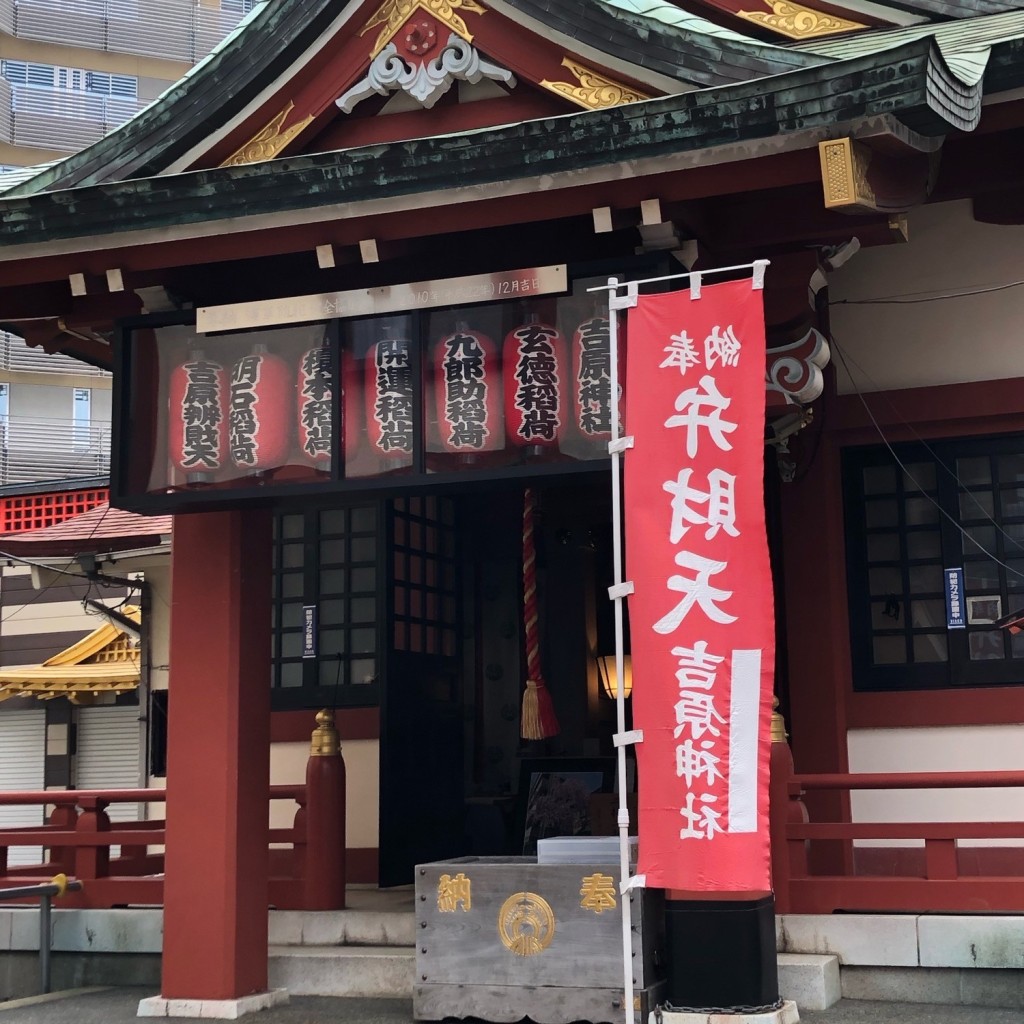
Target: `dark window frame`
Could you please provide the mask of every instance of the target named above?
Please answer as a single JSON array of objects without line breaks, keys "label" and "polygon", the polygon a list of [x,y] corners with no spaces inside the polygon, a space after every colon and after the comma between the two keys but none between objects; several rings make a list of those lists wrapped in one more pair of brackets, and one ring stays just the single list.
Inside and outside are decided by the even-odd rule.
[{"label": "dark window frame", "polygon": [[[962,567],[965,571],[964,612],[967,616],[967,597],[999,593],[1002,614],[1024,606],[1024,581],[1000,566],[962,535],[960,529],[990,532],[985,547],[1002,562],[1024,572],[1024,515],[1010,512],[1009,495],[1015,491],[1024,497],[1024,474],[1017,480],[1005,479],[1000,469],[1006,457],[1020,457],[1024,467],[1024,434],[979,438],[959,438],[892,445],[903,466],[934,467],[934,487],[918,479],[953,520],[928,508],[917,486],[901,470],[885,445],[844,449],[842,459],[848,602],[854,691],[883,692],[1024,684],[1024,642],[994,628],[968,622],[966,629],[946,629],[945,591],[941,570]],[[950,470],[957,471],[959,460],[987,460],[989,483],[960,485]],[[874,662],[874,643],[877,638],[903,638],[905,662],[899,663]],[[922,638],[922,649],[939,635],[946,639],[946,661],[914,660],[914,638]],[[864,470],[893,468],[893,488],[866,491]],[[941,602],[941,623],[914,623],[914,602]],[[900,591],[885,595],[877,588],[872,595],[872,571],[891,574],[894,569],[900,574]],[[998,641],[1002,643],[1002,656],[988,660],[971,659],[971,644],[981,646]],[[871,557],[869,542],[874,537],[881,546],[898,536],[899,553],[891,558]],[[976,496],[992,495],[991,516],[1002,529],[996,529],[971,498],[964,497],[967,491]],[[939,589],[921,588],[918,582],[936,568],[939,572]],[[973,585],[971,568],[997,581],[993,584]],[[891,626],[879,624],[878,606],[897,616]],[[921,553],[936,538],[939,553]],[[1019,547],[1002,531],[1017,531]],[[908,522],[908,507],[916,507],[915,522]],[[917,569],[917,590],[910,576]],[[915,552],[907,546],[916,537]]]},{"label": "dark window frame", "polygon": [[[273,542],[272,644],[271,674],[272,710],[293,710],[314,707],[372,707],[380,705],[382,666],[382,629],[387,613],[385,525],[385,507],[383,502],[343,505],[333,508],[284,509],[276,514]],[[325,631],[344,635],[344,643],[332,662],[330,653],[308,658],[282,652],[286,638],[302,638],[301,608],[310,604],[318,608],[317,643],[322,648]],[[353,664],[371,659],[375,665],[372,682],[352,683]],[[371,649],[353,651],[353,632],[373,629],[374,637]],[[372,623],[352,613],[352,602],[373,600],[374,616]],[[344,573],[344,586],[324,592],[320,586],[325,572]],[[299,665],[301,685],[281,686],[284,665]],[[321,613],[324,600],[343,603],[344,611],[337,623]],[[352,589],[353,574],[362,570],[373,570],[373,585]],[[374,541],[373,557],[354,557],[353,546],[372,537]],[[343,545],[342,558],[330,558],[325,564],[322,554],[322,544]],[[345,527],[322,529],[323,516],[344,516]],[[301,598],[286,592],[286,580],[301,577]],[[301,552],[295,564],[285,564],[284,551],[292,546]],[[373,529],[352,525],[356,515],[373,518]],[[285,619],[285,608],[299,608],[300,620],[295,622]],[[297,535],[285,530],[285,523],[303,525]],[[333,670],[338,674],[324,683],[323,676]]]}]

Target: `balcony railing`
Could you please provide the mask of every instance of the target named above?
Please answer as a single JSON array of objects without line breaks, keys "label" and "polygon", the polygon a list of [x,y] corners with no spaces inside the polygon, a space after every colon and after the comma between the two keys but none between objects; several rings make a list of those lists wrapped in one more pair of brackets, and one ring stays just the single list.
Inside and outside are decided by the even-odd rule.
[{"label": "balcony railing", "polygon": [[70,152],[74,152],[98,140],[133,116],[145,103],[137,100],[91,94],[84,92],[4,83],[0,98],[5,100],[0,116],[0,139],[14,145]]},{"label": "balcony railing", "polygon": [[0,0],[0,29],[23,38],[109,51],[151,56],[194,64],[207,55],[240,21],[242,4],[234,4],[225,9],[220,6],[207,6],[191,0],[42,0]]},{"label": "balcony railing", "polygon": [[[42,820],[42,808],[52,807],[46,824],[0,828],[0,888],[23,884],[61,872],[83,883],[83,891],[62,901],[63,906],[100,908],[138,904],[163,903],[165,820],[112,820],[107,809],[118,805],[163,804],[167,791],[160,789],[91,791],[0,792],[0,809],[34,805],[40,809],[35,820]],[[318,819],[338,813],[339,808],[319,801],[308,807],[308,788],[302,785],[270,786],[269,801],[292,801],[297,807],[292,826],[268,830],[271,876],[269,880],[270,902],[280,909],[334,909],[315,885],[307,884],[310,860],[344,862],[344,851],[323,848]],[[9,852],[28,849],[30,857],[11,856]]]},{"label": "balcony railing", "polygon": [[772,870],[777,909],[780,913],[823,914],[846,911],[902,912],[995,913],[1018,911],[1024,899],[1024,821],[902,821],[884,822],[812,821],[803,796],[870,790],[879,791],[968,790],[976,793],[996,789],[1024,790],[1024,771],[1004,771],[796,775],[787,744],[777,741],[772,744],[771,791]]},{"label": "balcony railing", "polygon": [[87,377],[110,377],[109,371],[103,370],[61,353],[48,353],[43,348],[29,345],[21,338],[11,333],[0,331],[0,371],[16,371],[60,374]]},{"label": "balcony railing", "polygon": [[104,476],[109,472],[111,422],[74,423],[70,418],[44,418],[13,416],[0,416],[0,485],[17,484],[82,477]]}]

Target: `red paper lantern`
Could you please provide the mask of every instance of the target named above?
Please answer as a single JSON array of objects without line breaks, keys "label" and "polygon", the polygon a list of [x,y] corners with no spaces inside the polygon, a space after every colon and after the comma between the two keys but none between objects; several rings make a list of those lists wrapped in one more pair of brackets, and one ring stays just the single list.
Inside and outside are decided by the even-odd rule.
[{"label": "red paper lantern", "polygon": [[565,427],[567,401],[567,348],[565,338],[555,327],[536,321],[531,321],[511,331],[504,340],[503,355],[506,433],[511,443],[521,447],[556,446]]},{"label": "red paper lantern", "polygon": [[443,338],[437,343],[434,354],[434,389],[437,419],[440,441],[446,451],[463,454],[497,450],[504,446],[501,424],[501,376],[496,345],[492,339],[459,323],[453,333]]},{"label": "red paper lantern", "polygon": [[379,454],[387,458],[406,459],[411,457],[413,449],[413,389],[410,342],[406,339],[386,337],[371,347],[365,363],[365,389],[367,416],[367,427],[370,443]]},{"label": "red paper lantern", "polygon": [[[609,321],[606,316],[595,316],[582,322],[574,332],[572,347],[572,384],[575,427],[586,440],[606,441],[611,439],[611,366]],[[624,347],[620,333],[617,357],[620,400],[619,418],[624,419],[621,402],[624,374]]]},{"label": "red paper lantern", "polygon": [[232,461],[237,468],[253,472],[266,471],[281,466],[287,459],[290,443],[289,407],[291,398],[292,376],[285,362],[258,345],[254,352],[237,360],[232,367],[229,388],[228,439]]},{"label": "red paper lantern", "polygon": [[188,483],[209,482],[224,465],[226,456],[226,433],[224,418],[227,390],[226,374],[222,364],[206,359],[201,350],[194,350],[187,361],[178,366],[172,373],[169,388],[168,448],[171,465],[184,474]]},{"label": "red paper lantern", "polygon": [[299,446],[303,459],[318,468],[329,468],[332,456],[332,421],[333,377],[330,351],[326,346],[312,348],[303,354],[300,360],[297,375],[297,429]]}]

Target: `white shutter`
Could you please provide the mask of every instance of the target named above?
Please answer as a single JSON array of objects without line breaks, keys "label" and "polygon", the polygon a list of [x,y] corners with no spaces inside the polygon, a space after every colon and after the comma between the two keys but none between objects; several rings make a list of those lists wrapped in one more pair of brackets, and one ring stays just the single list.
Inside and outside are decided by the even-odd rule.
[{"label": "white shutter", "polygon": [[[44,790],[45,736],[45,709],[40,706],[21,710],[5,710],[0,716],[0,790],[19,791]],[[38,805],[0,807],[0,827],[37,826],[44,823],[43,807]],[[17,847],[9,851],[9,865],[40,864],[42,857],[42,848]]]},{"label": "white shutter", "polygon": [[[80,708],[77,715],[77,746],[74,788],[83,790],[94,789],[132,789],[140,787],[140,706],[96,706]],[[107,813],[112,822],[139,819],[140,804],[115,803],[108,806]],[[118,856],[119,848],[115,847],[110,851],[112,856]]]}]

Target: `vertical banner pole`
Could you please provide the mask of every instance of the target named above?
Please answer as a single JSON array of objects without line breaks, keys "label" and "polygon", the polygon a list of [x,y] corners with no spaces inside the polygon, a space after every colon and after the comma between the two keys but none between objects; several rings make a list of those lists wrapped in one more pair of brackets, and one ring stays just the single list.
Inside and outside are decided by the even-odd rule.
[{"label": "vertical banner pole", "polygon": [[[618,315],[615,301],[619,284],[617,279],[609,278],[609,340],[610,362],[612,515],[613,561],[613,580],[616,587],[623,583],[621,496],[621,455],[616,444],[620,439],[620,392],[618,346]],[[629,850],[629,816],[627,796],[626,745],[617,741],[618,817],[620,863],[620,893],[623,953],[624,1007],[624,1024],[634,1024],[633,960],[632,955],[631,892],[627,887],[630,877]],[[618,683],[616,697],[617,732],[620,738],[625,731],[625,688],[622,597],[613,598],[616,668]]]}]

